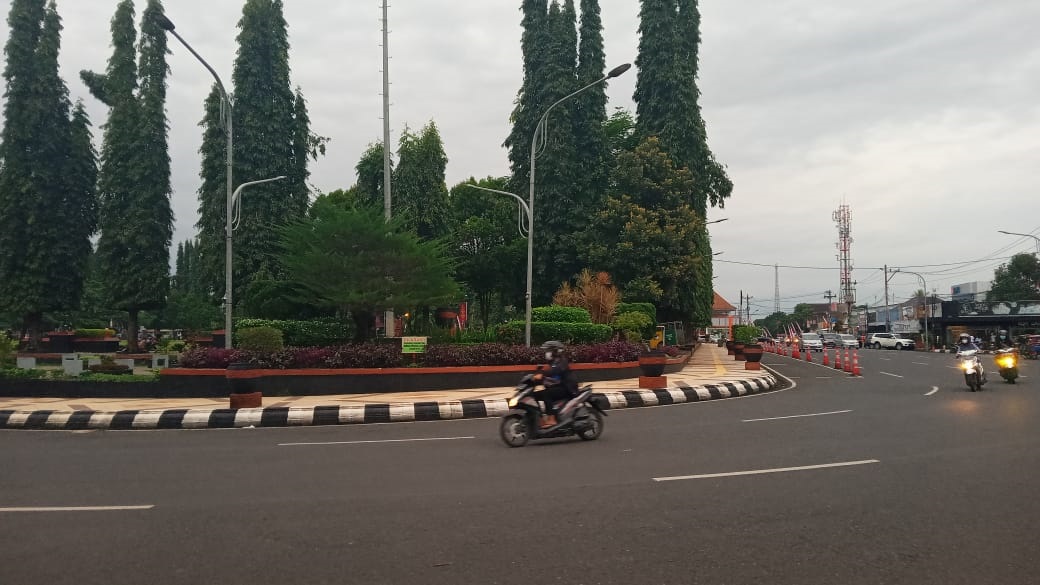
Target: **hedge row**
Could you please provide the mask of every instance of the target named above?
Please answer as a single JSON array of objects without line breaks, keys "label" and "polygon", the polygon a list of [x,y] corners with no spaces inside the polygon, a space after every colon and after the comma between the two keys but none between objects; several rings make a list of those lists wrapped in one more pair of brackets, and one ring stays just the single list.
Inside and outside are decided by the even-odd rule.
[{"label": "hedge row", "polygon": [[616,315],[621,315],[630,312],[640,312],[645,314],[650,317],[651,322],[655,327],[658,322],[656,312],[656,307],[651,303],[626,303],[622,302],[617,304],[615,312]]},{"label": "hedge row", "polygon": [[[560,322],[536,322],[531,323],[531,340],[533,344],[540,344],[546,341],[555,340],[570,344],[602,343],[610,340],[613,334],[612,328],[608,325],[603,324]],[[505,343],[519,344],[525,342],[525,321],[512,321],[498,327],[497,331],[499,340]]]},{"label": "hedge row", "polygon": [[579,323],[592,323],[591,315],[587,309],[576,307],[554,305],[550,306],[536,307],[532,309],[532,321],[536,322]]},{"label": "hedge row", "polygon": [[347,343],[352,337],[352,327],[342,322],[330,319],[324,320],[284,320],[250,319],[238,319],[235,323],[236,330],[251,328],[269,327],[282,331],[284,345],[295,347],[332,346]]},{"label": "hedge row", "polygon": [[[254,352],[216,348],[198,348],[187,351],[180,356],[179,365],[186,368],[226,368],[230,362],[248,362],[263,368],[282,369],[331,368],[386,368],[407,366],[413,363],[412,356],[404,356],[397,344],[367,343],[328,348],[288,348],[274,352]],[[426,354],[418,356],[417,365],[435,367],[494,365],[532,365],[544,363],[544,352],[537,347],[496,343],[485,343],[472,345],[459,345],[447,344],[430,346]],[[636,361],[642,349],[641,345],[621,342],[571,346],[567,352],[575,363],[600,363]]]}]

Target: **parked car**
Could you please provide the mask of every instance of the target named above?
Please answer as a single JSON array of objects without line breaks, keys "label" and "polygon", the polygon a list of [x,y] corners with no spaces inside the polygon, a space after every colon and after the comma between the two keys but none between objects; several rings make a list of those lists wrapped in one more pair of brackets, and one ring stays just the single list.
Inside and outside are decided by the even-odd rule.
[{"label": "parked car", "polygon": [[836,333],[822,333],[821,336],[823,347],[828,348],[833,348],[837,347],[840,343],[840,335]]},{"label": "parked car", "polygon": [[911,350],[915,348],[915,341],[896,333],[873,333],[869,339],[867,345],[875,349],[891,349],[902,350],[904,349]]},{"label": "parked car", "polygon": [[801,336],[800,345],[800,350],[803,351],[811,350],[816,351],[823,351],[823,342],[819,335],[814,333],[806,333]]}]

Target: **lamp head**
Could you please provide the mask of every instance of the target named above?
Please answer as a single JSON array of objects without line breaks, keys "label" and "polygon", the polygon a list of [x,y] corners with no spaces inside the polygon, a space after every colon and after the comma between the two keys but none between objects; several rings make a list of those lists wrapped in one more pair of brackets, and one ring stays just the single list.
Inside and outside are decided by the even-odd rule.
[{"label": "lamp head", "polygon": [[625,63],[611,70],[607,75],[607,79],[615,78],[621,75],[627,71],[631,68],[631,63]]},{"label": "lamp head", "polygon": [[155,17],[158,25],[164,30],[171,32],[175,31],[175,26],[173,22],[167,17],[163,14],[157,14]]}]

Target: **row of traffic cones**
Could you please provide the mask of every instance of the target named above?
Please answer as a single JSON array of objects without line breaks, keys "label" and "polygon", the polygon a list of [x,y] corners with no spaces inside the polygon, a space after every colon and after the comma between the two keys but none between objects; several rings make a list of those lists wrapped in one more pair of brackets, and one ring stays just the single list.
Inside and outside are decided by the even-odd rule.
[{"label": "row of traffic cones", "polygon": [[[835,354],[833,362],[830,358],[829,351],[826,347],[823,351],[823,360],[822,365],[830,367],[832,364],[835,369],[848,373],[854,376],[861,376],[860,366],[858,360],[858,349],[852,349],[844,348],[844,356],[842,356],[842,349],[835,349]],[[802,359],[801,352],[797,345],[787,346],[773,343],[767,349],[769,352],[795,359]],[[805,353],[805,361],[812,363],[812,350],[807,349]]]}]

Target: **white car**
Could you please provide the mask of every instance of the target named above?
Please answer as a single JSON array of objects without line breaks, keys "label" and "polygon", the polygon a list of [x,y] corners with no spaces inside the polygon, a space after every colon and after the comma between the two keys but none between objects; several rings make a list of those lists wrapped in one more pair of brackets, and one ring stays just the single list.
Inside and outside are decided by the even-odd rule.
[{"label": "white car", "polygon": [[888,349],[905,350],[913,350],[915,347],[915,343],[912,339],[904,337],[900,334],[896,333],[873,333],[869,339],[867,345],[875,349],[880,349],[884,348]]},{"label": "white car", "polygon": [[806,333],[801,336],[800,345],[800,350],[803,351],[809,350],[818,351],[823,351],[823,343],[821,338],[818,334],[812,333]]},{"label": "white car", "polygon": [[849,334],[841,334],[839,337],[840,347],[844,348],[853,349],[859,349],[859,341],[856,336]]}]

